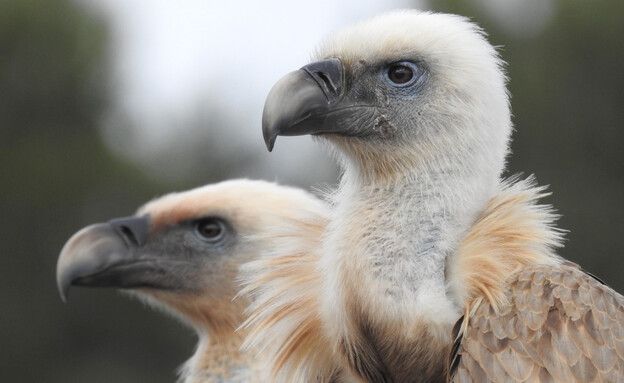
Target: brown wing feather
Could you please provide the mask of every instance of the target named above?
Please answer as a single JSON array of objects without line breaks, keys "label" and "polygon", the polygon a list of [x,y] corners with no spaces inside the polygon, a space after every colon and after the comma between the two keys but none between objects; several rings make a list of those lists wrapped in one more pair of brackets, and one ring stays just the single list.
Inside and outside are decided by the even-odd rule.
[{"label": "brown wing feather", "polygon": [[511,279],[507,287],[508,304],[495,310],[487,300],[482,300],[457,328],[463,328],[463,333],[458,335],[456,348],[450,359],[452,363],[449,381],[454,383],[475,382],[624,382],[624,297],[611,289],[572,263],[566,262],[557,267],[543,265],[526,267]]}]

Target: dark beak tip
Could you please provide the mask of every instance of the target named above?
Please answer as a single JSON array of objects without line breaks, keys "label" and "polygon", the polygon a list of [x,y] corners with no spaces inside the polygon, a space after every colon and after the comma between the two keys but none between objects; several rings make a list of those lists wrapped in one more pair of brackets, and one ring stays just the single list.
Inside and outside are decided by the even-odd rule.
[{"label": "dark beak tip", "polygon": [[267,137],[265,137],[265,143],[268,151],[271,152],[272,152],[277,136],[275,135],[271,135]]},{"label": "dark beak tip", "polygon": [[71,283],[67,283],[64,281],[60,281],[57,283],[58,291],[59,295],[63,303],[67,303],[68,292],[71,285]]},{"label": "dark beak tip", "polygon": [[262,133],[265,144],[268,151],[272,152],[277,137],[280,133],[280,129],[276,126],[275,121],[270,121],[272,120],[267,117],[271,114],[265,110],[263,113],[262,124]]},{"label": "dark beak tip", "polygon": [[56,284],[59,295],[63,303],[67,302],[68,291],[71,284],[71,280],[70,280],[63,264],[61,260],[63,257],[63,251],[57,264],[56,275]]}]

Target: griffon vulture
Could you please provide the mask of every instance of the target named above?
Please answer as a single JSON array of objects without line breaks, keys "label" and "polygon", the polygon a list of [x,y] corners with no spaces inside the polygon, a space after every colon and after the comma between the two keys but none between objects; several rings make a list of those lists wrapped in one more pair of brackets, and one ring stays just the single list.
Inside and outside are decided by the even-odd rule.
[{"label": "griffon vulture", "polygon": [[[331,350],[354,379],[370,382],[624,382],[624,298],[591,275],[553,253],[561,241],[561,231],[552,226],[556,218],[549,207],[536,202],[545,193],[531,180],[501,180],[512,127],[503,63],[481,29],[461,16],[405,11],[382,15],[333,33],[317,48],[313,62],[281,78],[268,95],[263,116],[263,134],[270,150],[277,136],[313,134],[330,148],[343,170],[315,272],[321,291],[315,314],[304,308],[289,316],[273,310],[275,303],[258,308],[251,345],[267,345],[262,333],[293,319],[303,326],[279,351],[273,367],[278,376],[298,377],[303,370],[315,379],[335,379]],[[324,372],[321,377],[314,377],[315,362]]]},{"label": "griffon vulture", "polygon": [[57,267],[57,282],[63,300],[70,285],[100,287],[109,286],[131,291],[151,304],[165,308],[195,329],[199,338],[197,350],[181,371],[181,379],[188,383],[211,382],[251,382],[261,381],[265,360],[238,351],[246,331],[234,332],[242,322],[248,301],[243,297],[233,300],[238,291],[237,273],[240,265],[261,256],[270,256],[276,248],[285,249],[284,244],[294,253],[304,253],[316,248],[319,237],[327,221],[326,206],[318,199],[305,191],[262,181],[235,180],[170,194],[150,202],[140,208],[135,216],[88,226],[71,237],[62,250]]}]

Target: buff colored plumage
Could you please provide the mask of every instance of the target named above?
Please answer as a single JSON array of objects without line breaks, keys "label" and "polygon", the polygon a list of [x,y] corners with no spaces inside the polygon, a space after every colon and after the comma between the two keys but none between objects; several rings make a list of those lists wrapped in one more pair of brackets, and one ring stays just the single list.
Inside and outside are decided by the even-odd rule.
[{"label": "buff colored plumage", "polygon": [[301,190],[262,181],[234,180],[164,196],[148,203],[133,217],[90,226],[75,234],[66,244],[59,258],[57,276],[60,290],[63,297],[70,285],[109,286],[123,289],[148,302],[171,313],[196,330],[199,340],[196,352],[181,370],[181,380],[187,383],[228,382],[236,383],[265,381],[266,361],[261,354],[256,356],[239,350],[246,334],[245,330],[236,331],[244,319],[244,311],[250,301],[243,297],[234,299],[239,289],[237,278],[240,265],[263,256],[269,256],[278,243],[283,244],[284,232],[302,241],[292,241],[290,249],[295,255],[309,250],[309,237],[318,239],[318,227],[326,223],[325,206],[319,199]]}]

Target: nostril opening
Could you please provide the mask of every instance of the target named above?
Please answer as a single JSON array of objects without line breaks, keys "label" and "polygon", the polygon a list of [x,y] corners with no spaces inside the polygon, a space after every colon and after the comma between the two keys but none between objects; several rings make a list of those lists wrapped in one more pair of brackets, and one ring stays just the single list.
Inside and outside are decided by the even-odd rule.
[{"label": "nostril opening", "polygon": [[319,71],[320,72],[315,72],[319,79],[324,82],[328,90],[330,90],[335,93],[335,89],[329,77],[324,73]]},{"label": "nostril opening", "polygon": [[133,245],[138,246],[140,245],[138,240],[133,232],[129,227],[125,226],[120,226],[120,230],[124,237],[128,239]]},{"label": "nostril opening", "polygon": [[142,217],[131,217],[114,219],[108,222],[120,237],[125,241],[128,246],[142,246],[146,243],[149,230],[149,216],[144,216]]},{"label": "nostril opening", "polygon": [[344,68],[341,61],[335,58],[331,58],[309,64],[301,68],[309,74],[323,91],[328,98],[330,102],[336,101],[337,98],[341,97],[344,77]]}]

